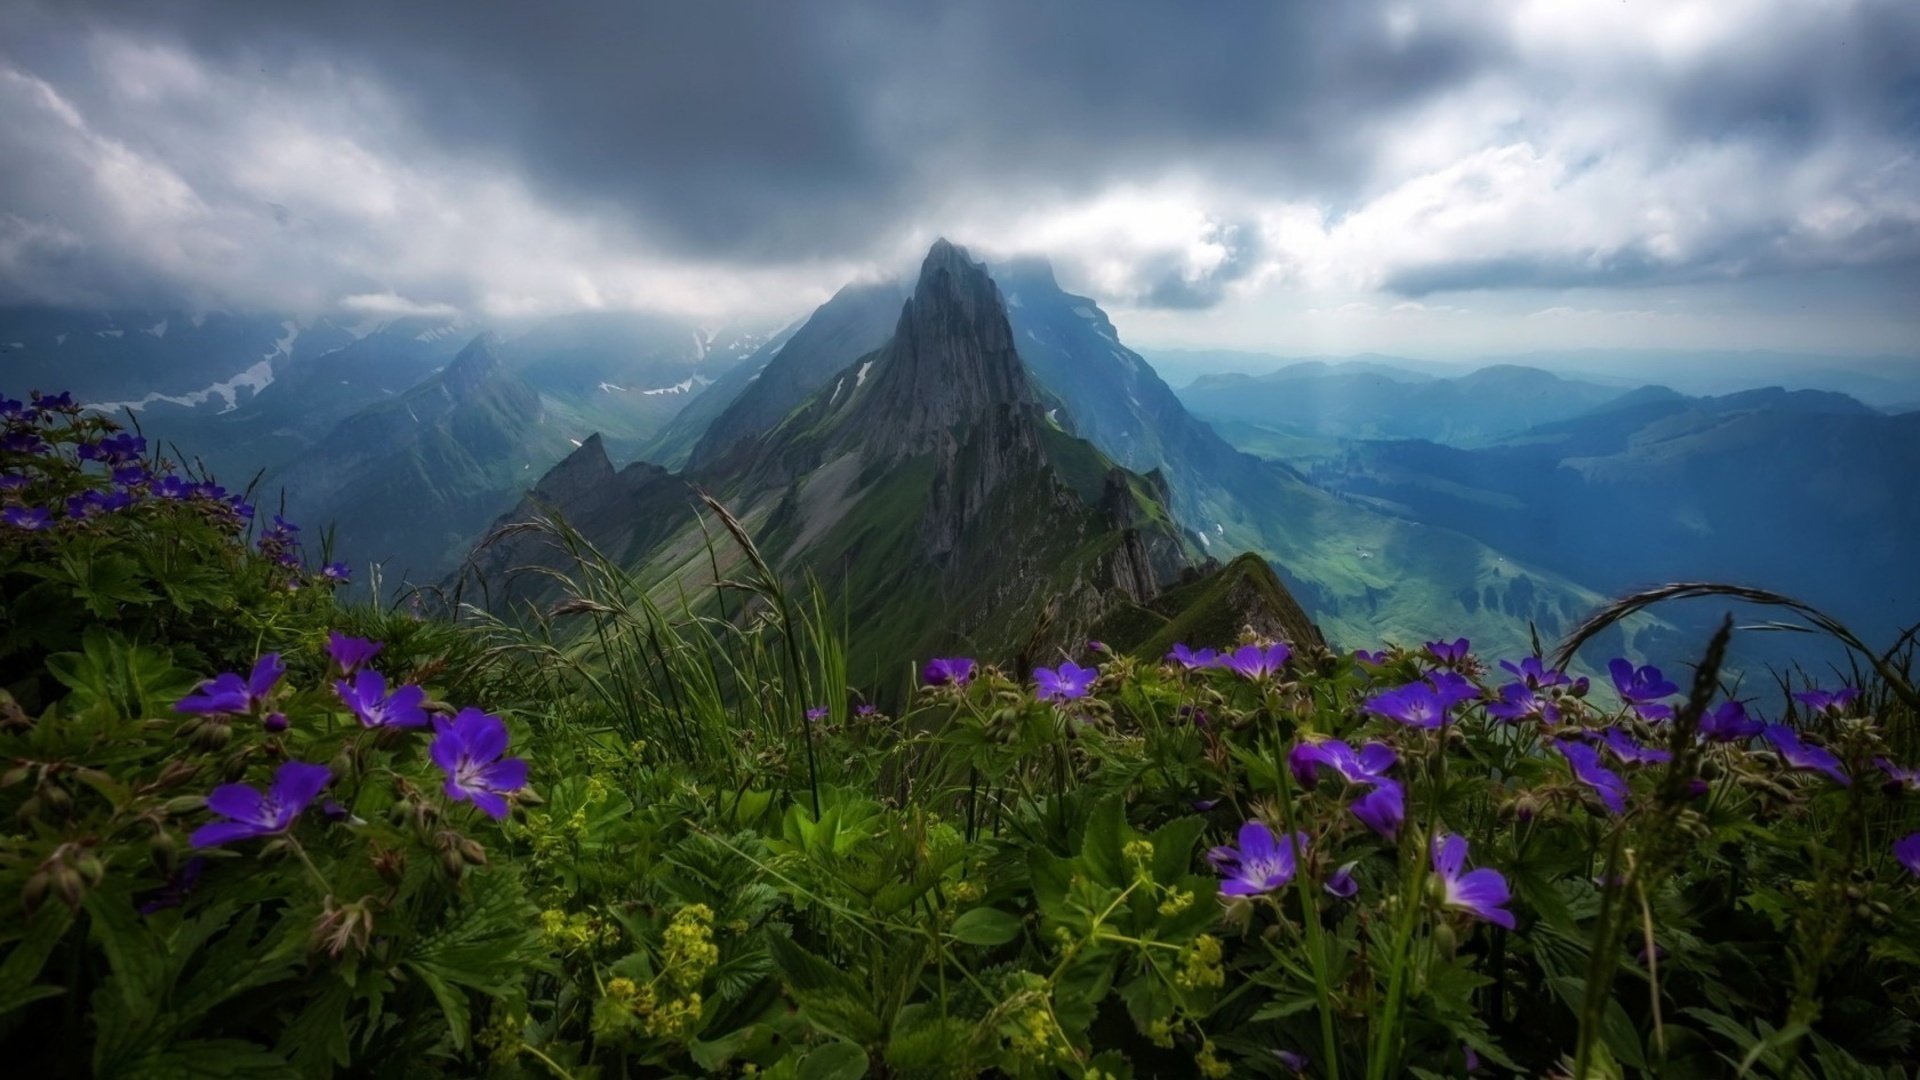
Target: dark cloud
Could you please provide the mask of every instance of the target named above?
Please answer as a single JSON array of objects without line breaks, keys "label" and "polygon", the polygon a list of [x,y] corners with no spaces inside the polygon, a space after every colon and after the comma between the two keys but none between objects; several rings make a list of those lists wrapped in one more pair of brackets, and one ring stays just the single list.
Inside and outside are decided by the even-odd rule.
[{"label": "dark cloud", "polygon": [[[354,292],[469,307],[623,304],[661,293],[673,267],[783,269],[827,279],[853,262],[891,262],[935,232],[977,227],[976,242],[1023,247],[1022,229],[1046,234],[1069,281],[1102,283],[1108,298],[1145,308],[1203,310],[1270,279],[1327,291],[1378,288],[1409,296],[1457,290],[1657,284],[1913,259],[1920,201],[1902,191],[1920,153],[1920,3],[1866,0],[1840,10],[1789,3],[1737,10],[1709,3],[1541,11],[1469,0],[1411,4],[1218,0],[1198,8],[1155,0],[822,0],[658,0],[552,5],[436,0],[14,0],[0,12],[0,211],[0,298],[179,297],[313,307]],[[1041,217],[1134,190],[1148,209],[1168,183],[1195,205],[1150,227],[1119,209],[1069,229],[1038,229]],[[1433,181],[1480,151],[1524,146],[1537,168]],[[149,83],[132,87],[104,41],[163,50]],[[297,153],[346,176],[329,191],[301,190]],[[1549,177],[1604,170],[1608,185]],[[1719,152],[1742,154],[1735,185]]]}]

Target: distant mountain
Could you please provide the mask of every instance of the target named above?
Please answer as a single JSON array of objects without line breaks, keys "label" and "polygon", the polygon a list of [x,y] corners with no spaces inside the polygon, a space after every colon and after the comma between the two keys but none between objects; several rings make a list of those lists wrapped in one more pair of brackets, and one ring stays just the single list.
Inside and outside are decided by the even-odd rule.
[{"label": "distant mountain", "polygon": [[[523,514],[544,502],[611,556],[641,571],[662,598],[698,594],[701,580],[739,572],[740,553],[724,539],[708,553],[690,490],[709,490],[737,516],[769,561],[789,574],[812,573],[836,602],[846,602],[851,653],[861,677],[892,676],[908,660],[953,650],[1025,663],[1056,654],[1124,604],[1144,605],[1195,562],[1194,546],[1172,522],[1160,480],[1127,471],[1052,420],[1017,351],[1001,295],[984,267],[944,240],[932,247],[884,345],[846,361],[773,424],[713,453],[681,475],[613,468],[585,446],[539,486]],[[475,555],[477,566],[494,571],[555,560],[536,532],[502,535]],[[755,427],[766,402],[742,397],[715,421],[723,432]],[[783,353],[762,373],[792,387],[804,380],[772,365],[801,362]],[[492,602],[517,598],[495,586]]]},{"label": "distant mountain", "polygon": [[499,338],[483,333],[467,345],[445,368],[402,393],[351,414],[285,466],[269,474],[264,487],[269,494],[284,490],[288,517],[310,530],[304,538],[310,547],[319,544],[319,530],[330,524],[336,528],[336,555],[345,555],[363,573],[366,560],[382,562],[387,580],[430,581],[449,568],[488,522],[570,449],[569,428],[528,381],[506,367]]},{"label": "distant mountain", "polygon": [[1487,367],[1457,377],[1414,379],[1366,367],[1301,363],[1262,376],[1206,375],[1179,392],[1184,405],[1202,418],[1255,424],[1305,434],[1343,438],[1420,438],[1451,445],[1482,445],[1544,423],[1582,414],[1622,395],[1623,389],[1565,379],[1542,370],[1509,365]]},{"label": "distant mountain", "polygon": [[1913,562],[1913,537],[1920,534],[1920,501],[1908,497],[1913,477],[1920,474],[1920,415],[1888,416],[1841,394],[1773,388],[1698,399],[1656,387],[1630,393],[1586,415],[1546,424],[1494,446],[1463,450],[1421,441],[1355,442],[1313,468],[1315,481],[1401,515],[1498,543],[1514,554],[1610,592],[1669,580],[1704,579],[1764,586],[1804,599],[1872,634],[1888,638],[1920,615],[1920,567]]},{"label": "distant mountain", "polygon": [[1208,374],[1241,373],[1258,376],[1287,368],[1318,366],[1353,372],[1365,370],[1405,379],[1447,377],[1465,373],[1474,365],[1451,361],[1438,361],[1373,353],[1338,356],[1288,356],[1254,350],[1148,347],[1140,351],[1170,385],[1183,386]]}]

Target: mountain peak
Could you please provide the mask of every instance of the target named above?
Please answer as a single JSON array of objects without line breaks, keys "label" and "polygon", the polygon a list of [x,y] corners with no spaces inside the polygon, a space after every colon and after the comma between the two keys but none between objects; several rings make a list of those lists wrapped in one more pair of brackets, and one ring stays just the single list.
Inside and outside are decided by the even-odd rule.
[{"label": "mountain peak", "polygon": [[955,426],[975,422],[1001,406],[1034,406],[1037,400],[1015,346],[1001,295],[984,265],[973,261],[963,249],[942,239],[929,250],[910,298],[903,307],[893,337],[876,361],[875,386],[862,404],[867,422],[895,437],[889,441],[901,453],[919,453],[945,440]]},{"label": "mountain peak", "polygon": [[464,397],[497,375],[505,367],[499,355],[500,339],[494,332],[488,331],[475,336],[443,370],[442,380],[449,393],[456,397]]}]

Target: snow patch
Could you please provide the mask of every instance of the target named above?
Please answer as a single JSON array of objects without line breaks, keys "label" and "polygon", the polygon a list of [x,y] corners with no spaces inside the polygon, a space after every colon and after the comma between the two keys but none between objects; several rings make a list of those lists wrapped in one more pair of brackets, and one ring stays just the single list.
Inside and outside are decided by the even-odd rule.
[{"label": "snow patch", "polygon": [[102,330],[96,331],[96,335],[103,338],[112,338],[116,339],[121,338],[124,334],[124,330],[116,329],[110,330]]},{"label": "snow patch", "polygon": [[582,440],[576,439],[570,437],[569,440],[576,448],[584,446]]},{"label": "snow patch", "polygon": [[838,379],[829,400],[829,406],[835,404],[844,386],[844,378]]},{"label": "snow patch", "polygon": [[1216,522],[1215,526],[1216,534],[1220,535],[1224,535],[1224,528],[1220,523]]},{"label": "snow patch", "polygon": [[616,393],[614,392],[623,393],[627,392],[626,388],[602,380],[597,386],[602,392]]},{"label": "snow patch", "polygon": [[666,387],[647,389],[640,392],[644,395],[649,396],[674,395],[688,393],[711,384],[711,380],[698,375],[692,375],[686,379]]},{"label": "snow patch", "polygon": [[1023,305],[1017,293],[1009,292],[1004,295],[1009,308],[1021,308]]},{"label": "snow patch", "polygon": [[1207,536],[1203,533],[1195,534],[1203,546],[1210,549],[1211,543]]},{"label": "snow patch", "polygon": [[63,346],[65,341],[69,335],[68,333],[64,332],[55,336],[56,346],[58,347]]},{"label": "snow patch", "polygon": [[168,328],[168,320],[164,318],[153,326],[142,331],[158,339],[163,338]]},{"label": "snow patch", "polygon": [[861,365],[856,374],[856,389],[862,385],[869,371],[873,364],[873,360],[867,360]]},{"label": "snow patch", "polygon": [[1096,315],[1094,311],[1084,306],[1076,306],[1072,308],[1072,313],[1083,319],[1092,320],[1096,319]]}]

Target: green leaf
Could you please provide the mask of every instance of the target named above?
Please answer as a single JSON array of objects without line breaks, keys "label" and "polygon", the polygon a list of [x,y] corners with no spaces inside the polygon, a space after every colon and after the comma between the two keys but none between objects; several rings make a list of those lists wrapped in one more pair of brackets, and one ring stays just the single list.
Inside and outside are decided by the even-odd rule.
[{"label": "green leaf", "polygon": [[803,1080],[859,1080],[867,1074],[869,1061],[866,1051],[850,1042],[835,1042],[817,1048],[806,1054],[798,1065],[798,1076]]},{"label": "green leaf", "polygon": [[951,930],[952,936],[963,943],[981,946],[997,946],[1011,941],[1021,932],[1022,920],[1018,917],[987,906],[966,911],[956,919]]},{"label": "green leaf", "polygon": [[809,1020],[820,1029],[862,1045],[873,1044],[879,1040],[882,1025],[870,1002],[866,988],[850,974],[812,954],[787,937],[773,936],[768,939],[770,951],[784,983]]},{"label": "green leaf", "polygon": [[62,904],[51,903],[41,906],[27,926],[24,937],[0,964],[0,1015],[22,1007],[28,1003],[65,992],[64,987],[33,984],[40,974],[48,958],[73,922],[73,912]]}]

